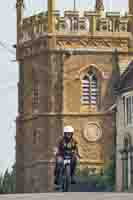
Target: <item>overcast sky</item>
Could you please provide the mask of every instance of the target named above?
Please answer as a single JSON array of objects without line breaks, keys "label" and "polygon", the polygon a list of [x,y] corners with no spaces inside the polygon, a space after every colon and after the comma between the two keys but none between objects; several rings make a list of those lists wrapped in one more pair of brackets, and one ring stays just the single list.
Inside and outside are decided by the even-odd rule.
[{"label": "overcast sky", "polygon": [[[15,6],[16,0],[2,0],[0,8],[0,25],[1,29],[0,33],[0,46],[2,42],[10,49],[4,49],[1,45],[0,48],[0,68],[1,72],[0,75],[0,92],[1,96],[0,101],[0,114],[1,112],[0,119],[0,172],[4,172],[6,168],[11,168],[15,158],[15,120],[17,113],[17,92],[18,70],[17,64],[15,61],[15,54],[11,51],[13,51],[12,46],[16,40],[16,15]],[[41,10],[46,9],[47,1],[45,0],[26,0],[25,3],[26,6],[25,15],[34,13]],[[112,4],[110,0],[104,0],[105,7],[108,11],[112,6],[114,10],[118,10],[118,11],[122,10],[122,11],[127,9],[127,4],[128,0],[112,0]],[[73,0],[56,0],[57,5],[57,9],[67,9],[65,8],[71,9],[73,6]],[[83,9],[92,6],[93,8],[95,0],[77,0],[77,7]]]}]

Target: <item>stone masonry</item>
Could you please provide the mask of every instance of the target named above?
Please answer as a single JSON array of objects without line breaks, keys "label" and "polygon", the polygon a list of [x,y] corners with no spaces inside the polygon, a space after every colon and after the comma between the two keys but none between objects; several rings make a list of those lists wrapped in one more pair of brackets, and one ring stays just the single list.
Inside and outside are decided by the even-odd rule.
[{"label": "stone masonry", "polygon": [[[79,150],[81,157],[80,163],[82,167],[95,168],[96,172],[103,168],[110,160],[115,152],[115,140],[114,138],[116,129],[115,120],[115,114],[110,108],[115,102],[116,98],[114,92],[115,85],[120,73],[127,65],[133,54],[131,49],[132,39],[132,35],[129,24],[132,23],[132,14],[121,17],[119,13],[105,13],[106,17],[103,17],[104,8],[100,14],[99,11],[85,11],[82,17],[78,11],[65,11],[64,16],[60,16],[59,12],[54,10],[54,0],[48,1],[49,5],[48,13],[46,12],[27,18],[23,18],[23,0],[17,0],[17,59],[19,63],[19,81],[18,85],[19,97],[19,106],[18,115],[16,121],[17,130],[16,135],[16,159],[17,181],[17,193],[42,192],[52,191],[53,186],[54,150],[63,131],[64,125],[72,125],[75,130],[75,137],[79,145]],[[94,72],[98,82],[97,105],[87,104],[83,104],[81,100],[82,94],[82,82],[83,78],[89,71]]]}]

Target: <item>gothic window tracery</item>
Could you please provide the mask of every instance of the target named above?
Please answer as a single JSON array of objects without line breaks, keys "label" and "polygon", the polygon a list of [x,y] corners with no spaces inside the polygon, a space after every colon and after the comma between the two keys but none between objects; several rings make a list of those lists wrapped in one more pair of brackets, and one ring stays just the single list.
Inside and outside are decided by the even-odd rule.
[{"label": "gothic window tracery", "polygon": [[97,104],[98,90],[98,81],[96,75],[93,71],[90,71],[83,77],[82,82],[82,93],[81,102],[82,104],[91,105],[95,105]]}]

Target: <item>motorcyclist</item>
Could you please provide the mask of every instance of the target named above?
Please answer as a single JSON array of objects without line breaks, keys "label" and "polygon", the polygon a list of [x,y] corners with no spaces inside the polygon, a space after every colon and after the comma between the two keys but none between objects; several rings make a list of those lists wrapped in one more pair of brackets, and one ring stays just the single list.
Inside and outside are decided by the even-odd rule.
[{"label": "motorcyclist", "polygon": [[75,182],[75,173],[77,162],[77,157],[79,157],[78,148],[76,140],[73,137],[74,132],[74,128],[70,126],[65,126],[64,129],[64,134],[62,138],[60,140],[57,147],[56,159],[55,172],[55,179],[54,183],[57,185],[59,185],[59,178],[60,170],[63,165],[63,160],[65,155],[67,155],[71,156],[71,178],[73,185]]}]

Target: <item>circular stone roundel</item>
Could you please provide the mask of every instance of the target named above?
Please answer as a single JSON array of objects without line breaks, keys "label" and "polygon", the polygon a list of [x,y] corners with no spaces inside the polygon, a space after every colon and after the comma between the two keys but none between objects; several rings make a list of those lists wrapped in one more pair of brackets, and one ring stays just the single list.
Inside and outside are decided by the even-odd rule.
[{"label": "circular stone roundel", "polygon": [[100,125],[92,122],[88,124],[87,125],[84,130],[84,135],[85,139],[86,139],[90,142],[95,142],[101,138],[102,136],[102,131]]}]

